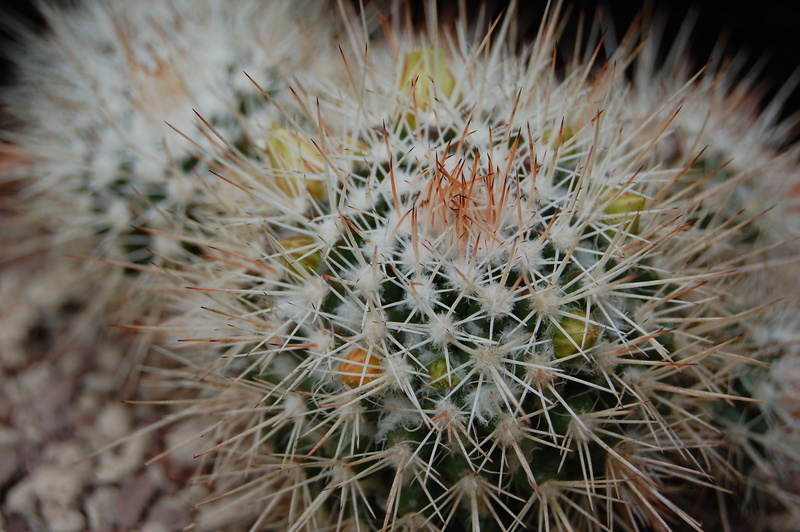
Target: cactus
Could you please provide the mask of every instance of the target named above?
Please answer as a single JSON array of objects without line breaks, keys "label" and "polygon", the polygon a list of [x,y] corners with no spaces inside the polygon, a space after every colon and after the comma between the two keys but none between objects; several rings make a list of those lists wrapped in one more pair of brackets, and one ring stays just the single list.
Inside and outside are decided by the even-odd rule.
[{"label": "cactus", "polygon": [[[171,325],[196,330],[180,353],[193,361],[178,380],[215,376],[184,415],[212,417],[202,434],[213,442],[203,456],[216,455],[212,476],[236,503],[249,502],[258,525],[289,529],[486,530],[548,529],[571,530],[702,528],[701,516],[692,514],[691,499],[717,487],[743,494],[746,486],[769,494],[788,510],[797,510],[797,493],[770,480],[782,463],[796,463],[794,452],[764,460],[768,430],[797,436],[797,421],[783,409],[778,417],[766,411],[752,385],[763,380],[762,361],[787,359],[796,339],[771,354],[749,332],[773,324],[776,316],[764,311],[775,295],[740,297],[755,271],[768,266],[775,244],[758,212],[737,213],[742,187],[764,177],[734,163],[720,169],[710,151],[675,149],[675,142],[692,143],[685,123],[721,110],[708,107],[708,95],[724,81],[681,83],[675,91],[642,101],[623,71],[637,42],[629,39],[603,63],[577,52],[558,78],[551,67],[560,16],[555,12],[542,24],[537,40],[518,54],[510,52],[509,17],[499,22],[489,39],[470,38],[464,25],[449,40],[432,33],[411,34],[395,23],[384,43],[351,30],[352,50],[342,52],[344,79],[299,76],[297,107],[247,155],[229,153],[226,179],[242,194],[235,212],[210,212],[200,221],[215,229],[214,259],[180,264],[174,275],[210,302],[184,320],[178,309]],[[742,481],[728,465],[731,456],[747,467],[761,465],[763,483]],[[187,309],[187,297],[178,293],[174,308]],[[746,428],[738,437],[730,428],[738,423]],[[776,152],[765,141],[761,156]],[[726,521],[731,505],[718,505]],[[756,422],[766,416],[773,431]]]},{"label": "cactus", "polygon": [[[577,49],[558,70],[553,59],[563,23],[559,7],[547,15],[534,42],[516,50],[509,14],[483,33],[459,20],[453,32],[414,32],[397,17],[383,19],[382,34],[370,24],[369,13],[354,15],[342,6],[339,25],[344,31],[336,69],[326,48],[287,80],[271,70],[240,79],[264,98],[234,113],[236,126],[229,132],[210,115],[188,160],[205,163],[195,171],[222,177],[195,190],[191,209],[159,209],[160,196],[147,198],[171,231],[150,230],[184,253],[160,254],[147,289],[161,294],[158,352],[170,352],[175,367],[157,372],[170,402],[185,407],[173,416],[195,430],[199,461],[220,500],[225,529],[239,518],[254,529],[323,530],[622,530],[714,527],[695,502],[711,500],[722,524],[739,517],[737,507],[753,492],[764,501],[744,516],[765,528],[769,510],[799,512],[796,408],[796,303],[778,302],[798,249],[764,206],[775,191],[797,185],[796,148],[782,154],[773,145],[783,127],[747,113],[749,103],[723,73],[694,76],[684,69],[685,56],[654,72],[652,52],[633,31],[603,60],[593,46]],[[750,124],[761,134],[728,147],[713,132],[733,136]],[[98,192],[135,202],[133,188],[104,184]],[[113,244],[129,242],[128,222],[119,225]],[[277,99],[272,87],[292,85],[291,98]],[[719,126],[716,132],[697,127],[698,121]]]}]

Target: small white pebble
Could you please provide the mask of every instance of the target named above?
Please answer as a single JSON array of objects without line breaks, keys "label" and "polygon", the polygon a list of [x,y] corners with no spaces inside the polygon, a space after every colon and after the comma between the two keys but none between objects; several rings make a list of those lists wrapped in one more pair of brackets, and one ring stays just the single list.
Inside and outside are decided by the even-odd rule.
[{"label": "small white pebble", "polygon": [[109,404],[103,410],[98,417],[96,427],[107,439],[107,441],[112,441],[124,437],[130,430],[131,423],[130,420],[130,412],[120,404]]},{"label": "small white pebble", "polygon": [[170,529],[165,525],[161,523],[155,522],[147,522],[140,528],[140,532],[170,532]]},{"label": "small white pebble", "polygon": [[95,472],[95,476],[98,481],[111,483],[119,482],[141,467],[149,444],[149,434],[143,434],[121,444],[121,446],[104,452],[99,455],[99,461]]},{"label": "small white pebble", "polygon": [[100,487],[91,494],[87,499],[85,503],[85,510],[88,517],[89,527],[94,530],[109,528],[117,522],[117,510],[116,505],[117,489],[109,487]]},{"label": "small white pebble", "polygon": [[70,507],[65,507],[52,502],[43,502],[41,510],[48,524],[48,529],[52,532],[80,532],[86,529],[86,521],[84,515],[80,512]]},{"label": "small white pebble", "polygon": [[35,516],[37,501],[34,485],[34,479],[30,476],[28,476],[10,488],[6,498],[5,508],[12,513],[16,513],[26,517],[31,517]]},{"label": "small white pebble", "polygon": [[41,502],[51,502],[64,507],[71,507],[81,494],[84,486],[80,474],[70,468],[66,468],[49,465],[43,465],[36,469],[31,477],[34,492]]}]

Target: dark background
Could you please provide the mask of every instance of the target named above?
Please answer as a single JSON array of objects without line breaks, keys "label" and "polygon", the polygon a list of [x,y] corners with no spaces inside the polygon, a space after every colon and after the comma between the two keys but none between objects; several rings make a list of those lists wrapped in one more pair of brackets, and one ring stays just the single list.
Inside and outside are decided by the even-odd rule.
[{"label": "dark background", "polygon": [[[665,42],[669,45],[690,14],[696,17],[691,36],[691,52],[695,67],[700,69],[707,61],[720,62],[726,55],[741,51],[748,57],[745,71],[759,63],[764,63],[758,80],[765,86],[764,101],[770,100],[795,72],[800,76],[800,2],[765,0],[610,0],[601,1],[565,0],[563,5],[572,5],[574,14],[582,10],[587,16],[595,15],[599,7],[613,23],[617,35],[621,36],[643,9],[649,10],[665,21]],[[518,0],[520,25],[529,25],[534,35],[546,5],[546,0]],[[800,112],[800,87],[792,92],[784,110],[783,119]],[[490,0],[488,4],[494,14],[500,14],[509,2],[502,0]],[[714,49],[724,36],[728,44],[724,54],[720,54]],[[459,4],[454,0],[437,0],[437,4],[445,8]],[[477,9],[481,1],[466,1],[470,9]],[[409,2],[418,6],[426,2]],[[800,139],[799,130],[794,140]]]},{"label": "dark background", "polygon": [[[603,1],[567,0],[577,11],[582,10],[588,15],[594,14],[599,5],[610,15],[618,35],[623,33],[643,7],[649,7],[666,17],[666,41],[675,35],[691,9],[698,14],[692,37],[692,51],[696,66],[700,66],[708,60],[719,61],[722,57],[710,57],[715,45],[723,34],[728,35],[729,51],[747,50],[751,65],[760,60],[766,61],[762,76],[763,80],[771,89],[765,93],[768,100],[800,65],[800,2],[789,2],[741,0],[672,0],[609,0]],[[3,24],[12,19],[23,20],[36,27],[42,25],[30,0],[0,0],[0,37],[7,39],[9,35]],[[545,0],[519,0],[519,22],[522,27],[529,26],[534,32],[544,10]],[[783,117],[800,110],[800,90],[795,90],[787,104]],[[485,0],[491,13],[498,14],[508,5],[508,0]],[[458,0],[436,0],[442,14],[458,6]],[[2,58],[0,62],[0,83],[9,82],[9,64]],[[424,0],[409,0],[408,4],[418,17],[422,16]],[[474,11],[481,2],[477,0],[465,0],[469,9]],[[236,0],[230,0],[231,6],[235,6]],[[357,4],[359,0],[350,0]]]}]

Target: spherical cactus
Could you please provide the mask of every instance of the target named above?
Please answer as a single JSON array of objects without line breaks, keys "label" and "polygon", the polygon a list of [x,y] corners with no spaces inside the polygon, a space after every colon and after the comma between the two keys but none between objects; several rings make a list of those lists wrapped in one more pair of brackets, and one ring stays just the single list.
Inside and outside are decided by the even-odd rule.
[{"label": "spherical cactus", "polygon": [[[765,313],[776,293],[741,296],[756,271],[788,262],[770,259],[776,240],[756,212],[739,213],[743,186],[766,178],[746,163],[725,165],[694,144],[688,122],[725,112],[709,103],[719,84],[682,80],[668,92],[650,69],[654,88],[625,76],[638,42],[629,39],[604,62],[579,49],[557,74],[552,60],[561,20],[557,12],[546,18],[534,43],[515,53],[508,37],[510,17],[504,18],[483,39],[459,24],[453,34],[415,33],[387,23],[385,39],[360,34],[355,21],[345,20],[350,46],[343,46],[340,79],[298,73],[296,105],[256,143],[223,159],[222,174],[240,195],[233,210],[210,209],[198,214],[198,225],[213,235],[213,251],[175,269],[174,276],[192,289],[176,297],[171,325],[183,335],[185,371],[173,379],[208,383],[184,415],[211,422],[199,434],[212,442],[202,456],[217,456],[211,477],[232,499],[257,512],[256,525],[288,529],[409,530],[578,530],[703,528],[691,500],[710,489],[743,494],[746,486],[764,491],[790,510],[798,507],[789,483],[744,482],[729,464],[731,456],[745,469],[761,464],[764,480],[776,475],[775,462],[763,460],[767,434],[797,434],[797,420],[784,409],[765,411],[753,386],[766,355],[782,360],[796,348],[796,338],[768,352],[752,331],[769,327],[776,315]],[[777,158],[767,141],[757,146],[764,161]],[[740,439],[729,430],[736,422],[746,426]],[[754,420],[769,415],[769,429]],[[724,521],[733,508],[719,505]]]}]

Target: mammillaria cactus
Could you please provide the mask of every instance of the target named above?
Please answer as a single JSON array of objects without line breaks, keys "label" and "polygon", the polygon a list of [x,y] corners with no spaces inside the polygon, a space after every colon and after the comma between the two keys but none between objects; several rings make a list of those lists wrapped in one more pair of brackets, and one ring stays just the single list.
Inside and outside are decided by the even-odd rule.
[{"label": "mammillaria cactus", "polygon": [[[789,510],[797,510],[797,495],[780,482],[748,483],[737,476],[754,464],[777,477],[776,463],[796,463],[794,451],[774,458],[763,441],[775,425],[797,437],[795,420],[764,415],[750,384],[760,364],[797,349],[789,344],[769,352],[748,333],[761,326],[774,293],[760,298],[734,295],[754,271],[768,266],[774,240],[761,234],[760,212],[740,212],[742,186],[763,177],[735,159],[726,166],[701,148],[706,139],[683,124],[721,111],[708,105],[707,92],[718,85],[684,79],[668,93],[653,72],[653,94],[641,100],[625,75],[639,41],[632,35],[602,63],[580,49],[558,75],[553,61],[559,17],[547,18],[533,44],[514,54],[506,37],[511,18],[500,20],[487,39],[474,36],[461,24],[453,35],[413,34],[394,26],[381,40],[352,34],[350,52],[342,52],[343,79],[300,77],[296,107],[284,110],[284,121],[247,150],[216,160],[217,171],[242,194],[234,210],[213,212],[200,220],[214,240],[205,259],[175,265],[172,275],[207,303],[178,291],[173,324],[184,336],[185,382],[200,392],[184,415],[212,418],[202,436],[213,441],[202,455],[216,457],[213,475],[237,502],[249,501],[260,514],[256,525],[291,529],[568,530],[703,528],[689,503],[696,494],[716,488],[743,493],[743,485],[765,490]],[[758,147],[766,161],[777,156],[766,141]],[[747,429],[737,436],[728,429],[737,424]]]},{"label": "mammillaria cactus", "polygon": [[[171,417],[195,433],[178,446],[192,445],[223,505],[228,503],[253,529],[324,530],[577,530],[704,529],[714,514],[693,504],[713,500],[723,527],[738,513],[735,504],[752,496],[770,500],[741,509],[759,527],[773,507],[799,514],[796,400],[798,339],[789,313],[796,307],[796,284],[781,303],[782,280],[791,277],[797,245],[770,231],[776,218],[752,207],[771,203],[764,191],[788,190],[797,183],[796,149],[778,154],[769,134],[751,138],[745,161],[698,122],[735,135],[725,117],[737,114],[740,129],[775,125],[720,106],[741,101],[724,74],[686,75],[680,54],[661,70],[653,70],[641,33],[633,31],[602,60],[602,43],[577,48],[561,65],[556,44],[563,26],[559,7],[547,14],[534,41],[518,50],[510,35],[513,16],[501,18],[484,34],[460,20],[452,30],[415,32],[395,16],[384,20],[383,33],[342,7],[339,25],[344,31],[337,70],[315,64],[292,73],[292,99],[276,100],[260,74],[249,75],[273,120],[236,114],[248,136],[233,136],[208,119],[194,157],[220,180],[203,188],[192,212],[164,212],[172,231],[160,233],[192,252],[160,258],[148,277],[163,297],[156,350],[171,356],[173,367],[156,371],[166,402],[185,406]],[[148,329],[149,315],[132,322]]]}]

